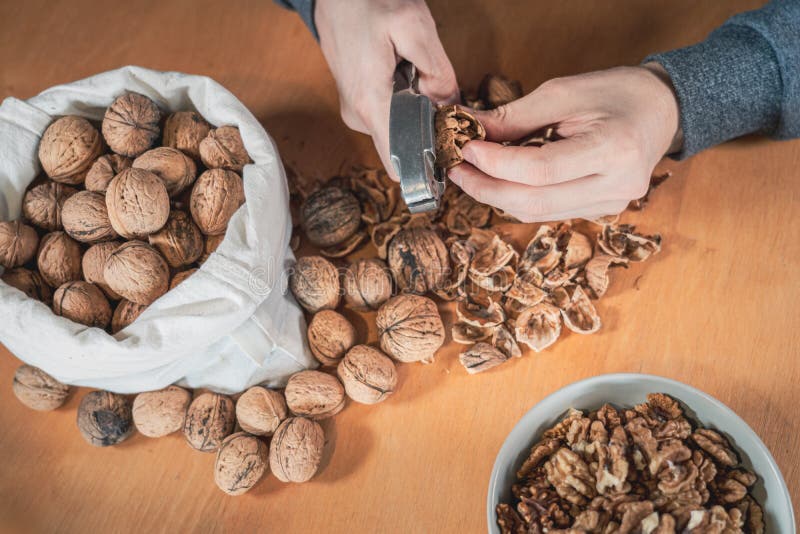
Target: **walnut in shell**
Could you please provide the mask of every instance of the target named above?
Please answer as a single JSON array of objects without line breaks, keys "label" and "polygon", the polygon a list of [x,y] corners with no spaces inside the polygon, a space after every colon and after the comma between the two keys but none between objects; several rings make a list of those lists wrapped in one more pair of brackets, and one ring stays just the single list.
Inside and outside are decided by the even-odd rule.
[{"label": "walnut in shell", "polygon": [[223,233],[218,235],[211,235],[205,236],[203,253],[199,259],[199,263],[202,264],[206,262],[211,254],[215,252],[224,239],[225,235]]},{"label": "walnut in shell", "polygon": [[133,160],[118,154],[109,154],[100,157],[93,163],[87,172],[84,185],[87,190],[101,193],[105,193],[111,180],[119,173],[124,170],[131,167]]},{"label": "walnut in shell", "polygon": [[301,483],[310,480],[316,473],[319,467],[324,447],[324,433],[321,426],[315,421],[302,417],[292,417],[285,420],[277,429],[270,443],[269,458],[270,468],[275,477],[284,482],[290,482]]},{"label": "walnut in shell", "polygon": [[243,430],[255,435],[271,436],[283,420],[287,418],[288,410],[284,397],[280,392],[259,386],[254,386],[245,391],[236,402],[236,415],[238,423]]},{"label": "walnut in shell", "polygon": [[233,126],[223,126],[212,130],[208,134],[199,144],[200,157],[208,169],[225,169],[242,173],[243,167],[252,161],[245,148],[238,128]]},{"label": "walnut in shell", "polygon": [[361,224],[361,209],[358,200],[351,192],[335,186],[328,186],[320,189],[308,196],[301,209],[302,227],[310,242],[320,247],[330,247],[345,242],[355,234]]},{"label": "walnut in shell", "polygon": [[308,417],[314,419],[322,419],[333,416],[342,410],[345,402],[344,389],[342,385],[336,377],[319,371],[307,370],[296,373],[289,378],[285,390],[286,403],[290,411],[295,415]]},{"label": "walnut in shell", "polygon": [[178,268],[193,263],[203,254],[204,246],[204,241],[202,233],[189,215],[179,210],[172,210],[167,222],[161,230],[149,236],[149,243],[161,253],[171,267]]},{"label": "walnut in shell", "polygon": [[112,239],[118,237],[109,219],[105,197],[102,193],[87,191],[81,191],[67,198],[64,204],[61,216],[64,230],[68,235],[77,241],[85,243],[95,243]]},{"label": "walnut in shell", "polygon": [[332,310],[325,309],[315,314],[308,327],[307,336],[311,351],[318,361],[324,365],[334,366],[338,364],[349,349],[356,344],[356,331],[352,324],[342,315]]},{"label": "walnut in shell", "polygon": [[329,261],[320,256],[309,256],[298,259],[290,278],[290,289],[301,306],[312,314],[324,309],[335,309],[338,305],[340,297],[340,288],[338,271]]},{"label": "walnut in shell", "polygon": [[387,267],[383,261],[376,259],[361,259],[350,265],[344,274],[343,281],[344,297],[348,305],[356,309],[363,309],[376,310],[387,300],[392,296],[392,279]]},{"label": "walnut in shell", "polygon": [[487,74],[482,80],[479,86],[478,93],[479,99],[483,101],[488,109],[493,109],[509,103],[522,97],[523,93],[520,81],[510,80],[504,76],[500,75]]},{"label": "walnut in shell", "polygon": [[54,121],[45,131],[40,142],[38,151],[39,159],[46,174],[55,181],[72,185],[82,183],[86,172],[94,160],[99,156],[102,146],[99,131],[84,118],[75,116],[65,116]]},{"label": "walnut in shell", "polygon": [[170,210],[169,199],[166,188],[161,179],[151,172],[141,169],[130,168],[124,170],[114,177],[108,186],[106,194],[106,202],[111,225],[118,234],[128,239],[143,238],[161,229],[167,221]]},{"label": "walnut in shell", "polygon": [[36,230],[18,220],[16,221],[4,221],[0,222],[0,265],[6,268],[12,268],[20,266],[32,260],[39,244],[39,238]]},{"label": "walnut in shell", "polygon": [[52,291],[39,273],[25,268],[6,269],[0,277],[0,280],[24,293],[29,297],[40,301],[47,304],[52,303]]},{"label": "walnut in shell", "polygon": [[161,390],[146,392],[138,394],[133,401],[132,412],[133,422],[140,433],[148,437],[162,437],[182,429],[184,425],[187,409],[192,399],[190,392],[173,384]]},{"label": "walnut in shell", "polygon": [[256,437],[243,432],[239,432],[225,438],[217,452],[214,470],[214,481],[221,490],[230,495],[240,495],[251,489],[266,474],[268,463],[268,449],[265,443]]},{"label": "walnut in shell", "polygon": [[67,282],[81,279],[81,265],[82,251],[79,244],[62,231],[58,231],[47,234],[43,237],[40,244],[37,259],[37,265],[40,273],[50,287],[56,288]]},{"label": "walnut in shell", "polygon": [[170,282],[169,290],[173,289],[184,281],[188,278],[193,274],[199,270],[196,268],[192,268],[176,273]]},{"label": "walnut in shell", "polygon": [[167,292],[169,285],[169,268],[162,256],[152,246],[140,241],[131,241],[124,244],[112,252],[105,264],[103,274],[106,282],[113,291],[125,298],[138,304],[148,305]]},{"label": "walnut in shell", "polygon": [[394,297],[386,302],[378,311],[376,321],[381,349],[400,362],[432,361],[435,353],[442,345],[445,339],[444,327],[436,305],[430,298],[409,294]]},{"label": "walnut in shell", "polygon": [[434,123],[436,134],[435,144],[436,148],[436,166],[441,168],[448,169],[460,164],[463,160],[461,150],[468,141],[476,139],[481,140],[485,138],[485,131],[483,125],[471,114],[455,105],[441,106],[436,112]]},{"label": "walnut in shell", "polygon": [[121,297],[110,288],[106,282],[104,276],[104,270],[105,264],[108,258],[122,243],[118,241],[109,241],[92,245],[84,254],[82,260],[82,270],[84,280],[98,286],[106,295],[110,300],[119,300]]},{"label": "walnut in shell", "polygon": [[135,159],[132,163],[132,167],[146,170],[158,176],[165,184],[168,194],[172,198],[176,197],[186,189],[195,181],[197,169],[193,160],[177,149],[168,147],[157,147],[146,152]]},{"label": "walnut in shell", "polygon": [[24,217],[37,227],[49,232],[58,230],[62,228],[62,210],[65,200],[78,191],[73,188],[57,182],[48,181],[31,188],[25,194],[22,208]]},{"label": "walnut in shell", "polygon": [[388,263],[399,289],[420,294],[438,289],[445,285],[449,271],[449,258],[447,249],[439,236],[432,230],[425,228],[415,227],[403,230],[395,236],[389,244],[388,255]]},{"label": "walnut in shell", "polygon": [[143,153],[152,146],[160,134],[159,122],[161,117],[161,113],[157,105],[150,99],[140,94],[134,93],[127,93],[115,99],[106,111],[102,124],[102,133],[108,145],[115,153],[128,157],[135,157]]},{"label": "walnut in shell", "polygon": [[187,412],[183,431],[188,444],[193,448],[202,452],[212,452],[218,449],[225,437],[231,434],[235,425],[235,405],[229,396],[211,392],[204,392],[197,396],[191,403]]},{"label": "walnut in shell", "polygon": [[354,401],[365,404],[374,404],[384,400],[393,393],[397,386],[398,377],[395,365],[392,360],[380,351],[367,345],[357,345],[348,351],[344,358],[337,367],[337,373],[344,386],[347,395]]},{"label": "walnut in shell", "polygon": [[64,284],[57,289],[53,296],[53,312],[58,315],[90,327],[106,328],[110,322],[112,313],[108,300],[100,289],[93,284],[83,281],[72,281]]},{"label": "walnut in shell", "polygon": [[38,411],[47,411],[54,410],[63,405],[70,392],[70,387],[58,381],[40,369],[29,365],[22,365],[16,371],[13,379],[12,388],[15,395],[25,406]]},{"label": "walnut in shell", "polygon": [[182,111],[180,112],[172,113],[165,121],[163,133],[163,142],[164,146],[178,149],[192,157],[196,161],[200,161],[200,143],[208,134],[211,129],[211,127],[202,117],[199,113],[192,111]]},{"label": "walnut in shell", "polygon": [[92,391],[85,395],[80,402],[77,413],[77,425],[81,434],[89,444],[99,447],[111,446],[121,442],[126,439],[132,434],[134,427],[132,420],[131,408],[130,404],[125,396],[106,391]]},{"label": "walnut in shell", "polygon": [[202,173],[195,183],[191,193],[190,208],[193,219],[204,234],[209,235],[224,234],[231,218],[234,214],[245,201],[243,181],[239,175],[232,171],[221,169],[212,169]]},{"label": "walnut in shell", "polygon": [[139,304],[123,299],[118,304],[113,314],[111,324],[111,333],[115,334],[134,322],[138,317],[147,307],[147,305]]}]

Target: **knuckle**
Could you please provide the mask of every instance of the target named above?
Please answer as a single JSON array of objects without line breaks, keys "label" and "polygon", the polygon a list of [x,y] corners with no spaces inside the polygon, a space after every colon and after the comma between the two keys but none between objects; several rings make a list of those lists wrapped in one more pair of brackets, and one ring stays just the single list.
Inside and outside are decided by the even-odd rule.
[{"label": "knuckle", "polygon": [[553,78],[542,83],[536,90],[538,92],[551,98],[558,98],[558,95],[562,95],[566,93],[568,84],[569,84],[567,78]]}]

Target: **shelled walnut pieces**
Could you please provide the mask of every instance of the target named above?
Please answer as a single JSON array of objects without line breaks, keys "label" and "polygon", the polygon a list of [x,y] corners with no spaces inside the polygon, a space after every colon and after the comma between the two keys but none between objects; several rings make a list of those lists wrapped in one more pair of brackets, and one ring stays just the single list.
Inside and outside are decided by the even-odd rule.
[{"label": "shelled walnut pieces", "polygon": [[665,394],[657,393],[647,395],[647,402],[630,409],[619,410],[608,404],[590,413],[572,410],[555,426],[544,432],[517,473],[517,483],[512,486],[513,501],[497,505],[497,523],[504,534],[535,532],[572,533],[649,532],[663,534],[680,532],[760,534],[764,532],[763,511],[750,492],[758,477],[740,465],[737,454],[723,435],[687,419],[680,404]]}]

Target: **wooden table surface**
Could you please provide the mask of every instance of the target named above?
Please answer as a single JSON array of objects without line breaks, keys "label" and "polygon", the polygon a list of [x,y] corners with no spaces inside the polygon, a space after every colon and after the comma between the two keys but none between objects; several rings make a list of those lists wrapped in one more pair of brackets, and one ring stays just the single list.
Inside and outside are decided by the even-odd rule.
[{"label": "wooden table surface", "polygon": [[[400,390],[388,401],[375,407],[351,404],[326,427],[328,441],[322,473],[306,485],[284,485],[270,475],[247,495],[231,499],[216,488],[212,479],[213,455],[190,451],[179,434],[153,441],[138,435],[115,448],[89,448],[75,429],[75,411],[82,391],[56,412],[36,414],[14,399],[9,386],[18,361],[0,347],[0,530],[19,532],[242,531],[293,532],[485,532],[485,499],[489,474],[498,449],[515,422],[542,397],[572,382],[602,373],[639,372],[662,375],[693,385],[723,401],[746,420],[770,448],[784,474],[796,504],[800,502],[800,323],[797,266],[800,261],[800,143],[747,139],[710,150],[686,162],[665,164],[676,174],[658,190],[645,211],[624,217],[664,236],[664,251],[646,264],[616,271],[610,293],[598,305],[605,326],[593,336],[568,335],[542,354],[531,354],[483,375],[468,376],[457,361],[458,345],[441,350],[434,365],[402,365]],[[315,42],[294,14],[281,10],[267,0],[219,2],[208,0],[102,2],[102,0],[0,2],[0,96],[30,97],[45,88],[128,64],[209,75],[230,89],[254,112],[277,142],[285,159],[302,172],[326,177],[353,163],[378,163],[369,139],[346,129],[339,119],[335,86]],[[621,64],[635,64],[649,52],[695,43],[733,13],[756,6],[759,1],[695,2],[691,0],[531,2],[433,1],[431,7],[462,86],[473,89],[485,71],[503,72],[520,79],[529,90],[548,78]]]}]

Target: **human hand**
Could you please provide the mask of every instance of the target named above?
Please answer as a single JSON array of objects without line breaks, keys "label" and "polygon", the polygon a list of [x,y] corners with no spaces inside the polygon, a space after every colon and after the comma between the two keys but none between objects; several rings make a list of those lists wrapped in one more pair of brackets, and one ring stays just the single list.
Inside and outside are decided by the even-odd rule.
[{"label": "human hand", "polygon": [[316,0],[315,20],[320,39],[320,46],[337,83],[342,118],[349,128],[371,135],[384,166],[391,177],[397,180],[389,155],[389,113],[395,67],[402,57],[416,66],[419,77],[419,90],[437,103],[453,103],[459,100],[459,92],[454,71],[439,39],[433,19],[424,0]]},{"label": "human hand", "polygon": [[[477,200],[497,207],[524,222],[537,222],[576,218],[592,219],[622,212],[631,200],[642,197],[647,191],[652,172],[657,162],[666,154],[679,148],[678,104],[667,76],[659,64],[651,64],[644,67],[621,67],[548,81],[528,95],[495,110],[473,113],[485,127],[489,141],[470,141],[461,149],[466,162],[449,170],[448,176],[468,194]],[[553,126],[561,139],[539,147],[503,146],[497,142],[517,140],[546,126]]]}]

